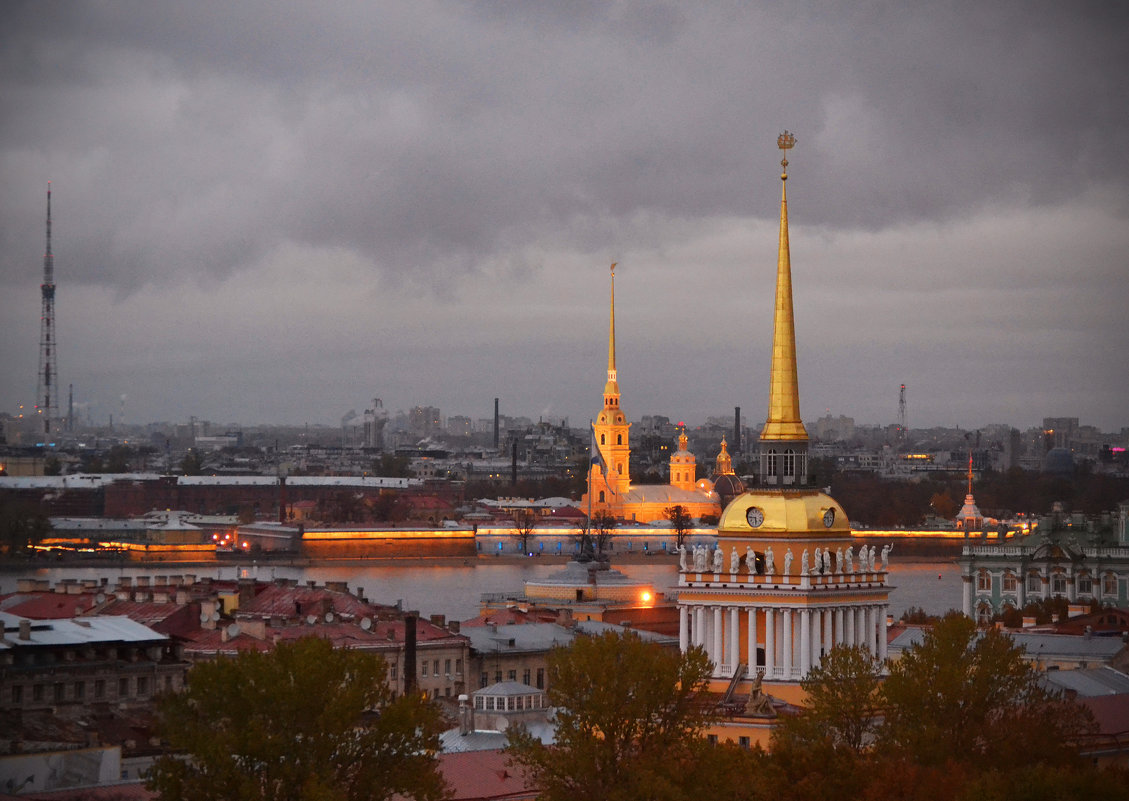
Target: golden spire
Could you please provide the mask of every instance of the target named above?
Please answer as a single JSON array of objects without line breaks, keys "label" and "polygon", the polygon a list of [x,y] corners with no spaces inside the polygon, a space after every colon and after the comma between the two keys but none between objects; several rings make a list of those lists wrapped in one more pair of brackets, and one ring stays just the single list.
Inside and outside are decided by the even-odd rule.
[{"label": "golden spire", "polygon": [[617,263],[611,263],[611,290],[608,363],[607,374],[607,381],[604,392],[605,396],[619,395],[617,379],[615,353],[615,316],[614,293],[614,273]]},{"label": "golden spire", "polygon": [[768,417],[761,434],[761,440],[780,440],[805,441],[809,438],[800,416],[790,261],[786,194],[787,166],[786,152],[796,144],[794,135],[786,131],[778,137],[778,147],[785,152],[781,162],[782,198],[781,202],[778,265],[774,318],[774,332]]}]

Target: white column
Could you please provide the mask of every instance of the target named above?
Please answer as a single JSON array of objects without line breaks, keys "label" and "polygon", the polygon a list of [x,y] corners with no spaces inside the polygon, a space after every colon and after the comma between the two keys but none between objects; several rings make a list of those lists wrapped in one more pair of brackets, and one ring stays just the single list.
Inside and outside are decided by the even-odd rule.
[{"label": "white column", "polygon": [[879,608],[880,614],[880,618],[878,630],[878,657],[881,661],[885,661],[888,657],[887,646],[887,633],[886,620],[888,613],[888,606],[884,605]]},{"label": "white column", "polygon": [[782,665],[785,679],[792,678],[793,660],[793,649],[792,620],[793,610],[786,607],[783,611],[782,642]]},{"label": "white column", "polygon": [[962,574],[963,594],[963,606],[962,610],[965,616],[971,618],[973,617],[973,578],[971,574]]},{"label": "white column", "polygon": [[811,612],[812,617],[811,634],[811,654],[812,666],[816,666],[821,663],[822,655],[822,633],[823,629],[822,622],[822,611],[814,608]]},{"label": "white column", "polygon": [[837,645],[846,643],[844,624],[844,611],[842,606],[834,608],[834,641]]},{"label": "white column", "polygon": [[740,611],[739,607],[732,607],[728,610],[729,614],[729,644],[727,650],[729,656],[728,661],[734,672],[741,660],[741,656],[739,646],[739,615]]},{"label": "white column", "polygon": [[712,649],[711,658],[715,665],[715,675],[721,675],[720,671],[722,663],[724,662],[724,655],[722,643],[723,628],[722,617],[722,610],[720,606],[715,606],[713,609],[713,617],[711,629],[712,639]]},{"label": "white column", "polygon": [[679,607],[679,643],[680,651],[684,653],[688,650],[689,642],[689,607],[683,605]]},{"label": "white column", "polygon": [[773,678],[776,662],[775,657],[776,639],[775,635],[776,631],[777,617],[775,608],[768,607],[765,611],[765,671],[768,678]]},{"label": "white column", "polygon": [[853,608],[848,607],[843,610],[844,614],[844,642],[847,646],[854,647],[857,643],[855,637],[855,612]]},{"label": "white column", "polygon": [[826,651],[830,651],[834,646],[835,642],[833,638],[833,619],[832,610],[826,608],[823,612],[823,621],[824,625],[823,634],[823,646]]},{"label": "white column", "polygon": [[697,605],[694,609],[693,631],[692,632],[694,645],[701,647],[705,647],[705,627],[704,623],[705,619],[704,611],[704,607]]},{"label": "white column", "polygon": [[806,608],[800,611],[800,673],[801,677],[805,677],[810,669],[811,665],[812,649],[811,650],[812,641],[811,610]]},{"label": "white column", "polygon": [[857,644],[865,647],[869,647],[869,638],[867,634],[865,615],[865,607],[857,607],[856,612],[855,631]]},{"label": "white column", "polygon": [[749,675],[755,677],[757,670],[757,620],[756,622],[757,611],[756,607],[749,607],[747,610],[747,638],[748,642],[747,653],[747,660]]}]

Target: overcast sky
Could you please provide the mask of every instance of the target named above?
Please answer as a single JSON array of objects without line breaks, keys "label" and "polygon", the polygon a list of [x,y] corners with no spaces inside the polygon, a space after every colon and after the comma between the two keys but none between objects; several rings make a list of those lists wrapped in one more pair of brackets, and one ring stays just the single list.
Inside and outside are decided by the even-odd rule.
[{"label": "overcast sky", "polygon": [[35,402],[46,183],[52,181],[60,382],[96,420],[328,423],[380,396],[391,412],[424,403],[450,414],[489,417],[497,395],[503,414],[567,416],[581,426],[599,410],[605,376],[609,263],[616,261],[618,377],[628,418],[658,413],[696,423],[739,407],[753,425],[766,414],[780,191],[778,133],[795,132],[788,184],[802,414],[810,421],[828,412],[883,425],[897,420],[899,384],[907,384],[909,426],[1036,425],[1045,416],[1073,416],[1111,432],[1129,425],[1129,5],[1117,2],[736,3],[582,2],[36,2],[5,2],[0,42],[0,411]]}]

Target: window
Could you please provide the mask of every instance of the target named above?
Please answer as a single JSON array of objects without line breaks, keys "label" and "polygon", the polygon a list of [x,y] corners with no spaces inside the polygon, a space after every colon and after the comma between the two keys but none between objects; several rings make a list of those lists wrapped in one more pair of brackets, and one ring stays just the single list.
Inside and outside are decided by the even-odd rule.
[{"label": "window", "polygon": [[75,682],[73,690],[74,699],[79,701],[84,699],[85,695],[85,683],[80,681],[79,682]]},{"label": "window", "polygon": [[1055,573],[1052,577],[1052,593],[1059,595],[1065,595],[1066,591],[1066,576],[1062,573]]},{"label": "window", "polygon": [[545,685],[544,681],[545,677],[545,668],[538,668],[536,675],[536,687],[539,689],[545,689]]},{"label": "window", "polygon": [[42,701],[44,697],[44,685],[40,684],[34,684],[33,687],[32,696],[34,701]]},{"label": "window", "polygon": [[444,688],[444,695],[449,698],[451,695],[451,688],[452,687],[448,686]]},{"label": "window", "polygon": [[483,696],[475,696],[475,709],[481,710],[485,708],[485,704]]},{"label": "window", "polygon": [[747,736],[739,736],[739,747],[746,749],[750,749],[750,738]]},{"label": "window", "polygon": [[451,675],[451,659],[446,659],[444,663],[444,673],[447,677]]},{"label": "window", "polygon": [[503,675],[501,670],[496,670],[494,680],[496,684],[502,681],[502,677]]},{"label": "window", "polygon": [[516,710],[524,710],[524,704],[525,696],[516,696]]},{"label": "window", "polygon": [[715,733],[707,735],[707,739],[710,745],[718,745],[718,737]]},{"label": "window", "polygon": [[438,677],[440,674],[440,663],[438,659],[435,659],[433,665],[433,676]]},{"label": "window", "polygon": [[517,677],[517,673],[516,669],[508,671],[507,677],[509,681],[515,681],[516,683]]},{"label": "window", "polygon": [[527,668],[523,670],[522,683],[527,685],[531,684],[531,669]]},{"label": "window", "polygon": [[776,476],[777,472],[777,451],[771,448],[768,452],[766,462],[766,473],[768,477]]},{"label": "window", "polygon": [[389,676],[392,681],[398,681],[398,663],[392,663],[389,667]]},{"label": "window", "polygon": [[461,676],[463,672],[462,659],[456,659],[455,669],[456,675]]},{"label": "window", "polygon": [[11,700],[13,704],[21,704],[23,700],[23,685],[13,685],[11,689]]},{"label": "window", "polygon": [[1087,595],[1092,593],[1092,577],[1088,574],[1083,574],[1078,577],[1077,581],[1078,593]]},{"label": "window", "polygon": [[978,591],[991,591],[991,576],[989,572],[985,570],[980,570],[978,574],[977,583],[977,587]]},{"label": "window", "polygon": [[1036,573],[1030,573],[1027,577],[1026,587],[1028,592],[1036,593],[1041,591],[1042,587],[1042,582],[1040,576]]},{"label": "window", "polygon": [[485,708],[488,710],[495,710],[495,698],[491,696],[492,697],[486,697],[485,702]]},{"label": "window", "polygon": [[57,703],[65,700],[65,685],[60,682],[54,684],[54,699]]},{"label": "window", "polygon": [[600,438],[600,444],[602,445],[606,444],[605,441],[605,435],[601,433]]},{"label": "window", "polygon": [[425,677],[428,673],[429,662],[427,660],[423,660],[421,664],[421,675]]},{"label": "window", "polygon": [[1112,573],[1106,573],[1102,579],[1102,594],[1106,596],[1117,596],[1117,576]]},{"label": "window", "polygon": [[791,449],[784,450],[783,459],[783,476],[795,476],[795,452]]},{"label": "window", "polygon": [[488,672],[482,672],[480,676],[480,688],[485,688],[488,684]]},{"label": "window", "polygon": [[129,697],[129,678],[120,678],[118,684],[118,693],[119,697]]},{"label": "window", "polygon": [[1016,592],[1017,587],[1017,583],[1015,574],[1009,571],[1004,573],[1003,580],[1003,592]]},{"label": "window", "polygon": [[148,681],[147,677],[137,677],[136,691],[138,696],[144,696],[148,694]]},{"label": "window", "polygon": [[599,493],[599,502],[604,503],[605,501],[605,492],[606,491],[602,490]]},{"label": "window", "polygon": [[617,445],[622,445],[623,443],[622,435],[620,434],[621,435],[617,435]]}]

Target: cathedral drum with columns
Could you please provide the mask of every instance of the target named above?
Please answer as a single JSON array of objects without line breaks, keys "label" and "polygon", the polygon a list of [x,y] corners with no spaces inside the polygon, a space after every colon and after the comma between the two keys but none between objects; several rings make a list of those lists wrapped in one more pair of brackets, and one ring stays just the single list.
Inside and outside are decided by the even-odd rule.
[{"label": "cathedral drum with columns", "polygon": [[[800,417],[789,244],[786,188],[782,189],[769,411],[759,442],[759,485],[737,496],[725,508],[719,522],[716,550],[701,548],[680,554],[679,589],[680,647],[702,646],[715,666],[711,689],[731,697],[747,695],[763,709],[762,692],[782,702],[803,705],[802,680],[836,644],[862,645],[882,660],[886,657],[886,625],[889,589],[887,582],[888,547],[880,554],[851,540],[848,516],[833,498],[808,484],[808,435]],[[777,141],[784,154],[794,145],[794,137],[786,132]],[[786,187],[788,160],[784,158],[781,180]]]}]

